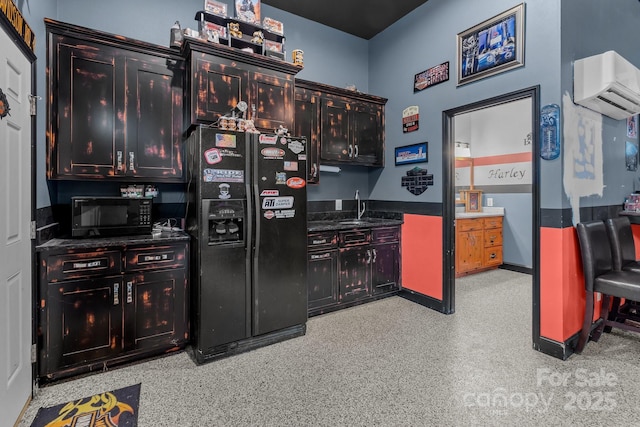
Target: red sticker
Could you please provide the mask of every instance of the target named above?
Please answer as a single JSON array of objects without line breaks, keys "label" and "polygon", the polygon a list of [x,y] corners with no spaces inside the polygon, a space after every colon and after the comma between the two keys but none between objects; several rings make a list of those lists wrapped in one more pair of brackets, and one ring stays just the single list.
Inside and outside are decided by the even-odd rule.
[{"label": "red sticker", "polygon": [[264,217],[267,219],[272,219],[275,215],[274,211],[269,210],[264,212]]},{"label": "red sticker", "polygon": [[305,187],[306,183],[306,182],[303,178],[297,177],[292,177],[287,180],[286,183],[287,186],[294,189],[299,189]]}]

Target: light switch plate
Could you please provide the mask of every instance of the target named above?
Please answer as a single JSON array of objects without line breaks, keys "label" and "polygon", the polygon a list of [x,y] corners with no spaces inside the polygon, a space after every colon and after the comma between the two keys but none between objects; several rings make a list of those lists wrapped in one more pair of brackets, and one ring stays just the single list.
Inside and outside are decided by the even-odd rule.
[{"label": "light switch plate", "polygon": [[486,202],[488,207],[492,207],[493,205],[493,198],[487,198]]},{"label": "light switch plate", "polygon": [[336,199],[335,202],[335,210],[337,211],[341,211],[342,209],[342,199]]}]

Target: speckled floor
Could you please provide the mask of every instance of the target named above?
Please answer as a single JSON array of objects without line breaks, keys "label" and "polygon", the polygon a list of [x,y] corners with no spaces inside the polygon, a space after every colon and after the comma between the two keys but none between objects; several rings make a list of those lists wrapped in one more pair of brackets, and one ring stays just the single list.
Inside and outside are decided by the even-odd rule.
[{"label": "speckled floor", "polygon": [[640,336],[616,331],[604,335],[598,343],[589,342],[582,355],[574,355],[564,362],[533,350],[531,342],[531,276],[504,270],[497,270],[457,280],[456,314],[446,316],[398,297],[391,298],[310,319],[305,336],[200,366],[196,365],[185,352],[41,388],[19,426],[29,426],[40,406],[48,406],[141,382],[139,422],[140,427],[181,426],[449,426],[493,425],[504,426],[577,425],[640,425]]}]

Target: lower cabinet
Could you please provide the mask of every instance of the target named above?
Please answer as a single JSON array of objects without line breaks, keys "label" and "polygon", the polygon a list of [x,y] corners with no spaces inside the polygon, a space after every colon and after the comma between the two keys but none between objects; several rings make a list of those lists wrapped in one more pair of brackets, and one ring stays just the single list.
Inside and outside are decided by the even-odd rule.
[{"label": "lower cabinet", "polygon": [[503,263],[502,244],[502,217],[496,217],[467,218],[456,220],[455,247],[455,265],[456,277],[467,275],[497,267]]},{"label": "lower cabinet", "polygon": [[327,232],[309,233],[308,238],[308,272],[307,276],[308,290],[308,309],[310,312],[324,307],[333,305],[338,302],[338,253],[337,234],[334,230]]},{"label": "lower cabinet", "polygon": [[372,229],[372,258],[371,262],[372,268],[371,289],[372,295],[378,295],[399,289],[400,267],[399,234],[400,230],[397,226],[392,228]]},{"label": "lower cabinet", "polygon": [[325,313],[392,294],[399,290],[400,282],[400,253],[399,249],[400,227],[387,227],[355,229],[340,231],[309,232],[308,297],[309,316]]},{"label": "lower cabinet", "polygon": [[179,349],[185,346],[189,338],[188,305],[188,242],[180,242],[104,248],[87,248],[85,244],[82,249],[57,249],[39,252],[39,263],[38,362],[39,378],[44,381],[53,380],[145,356]]}]

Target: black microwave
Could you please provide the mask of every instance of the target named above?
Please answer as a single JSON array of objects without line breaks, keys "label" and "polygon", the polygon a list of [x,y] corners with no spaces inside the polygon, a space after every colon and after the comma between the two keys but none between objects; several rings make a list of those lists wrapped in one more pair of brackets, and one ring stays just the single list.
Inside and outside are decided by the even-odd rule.
[{"label": "black microwave", "polygon": [[72,227],[71,231],[73,237],[112,236],[121,236],[141,234],[150,234],[152,230],[152,198],[100,197],[72,197]]}]

